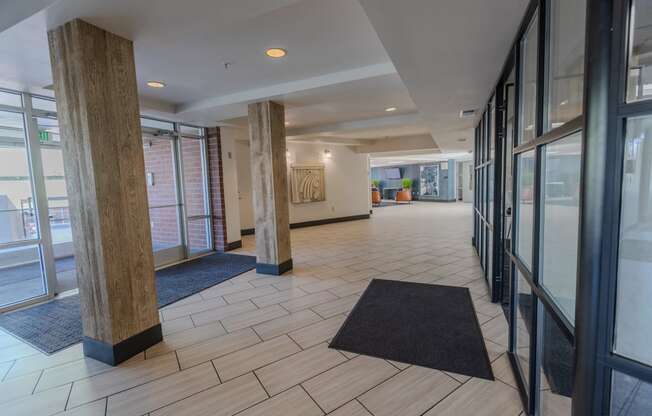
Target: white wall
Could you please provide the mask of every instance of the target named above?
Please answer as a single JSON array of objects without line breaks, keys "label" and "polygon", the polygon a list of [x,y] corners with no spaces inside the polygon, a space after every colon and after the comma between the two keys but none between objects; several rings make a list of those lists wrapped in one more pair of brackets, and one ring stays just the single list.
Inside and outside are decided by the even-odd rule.
[{"label": "white wall", "polygon": [[237,139],[240,134],[240,130],[229,128],[220,128],[221,135],[223,179],[225,205],[227,243],[235,242],[241,239],[240,230],[240,210],[238,196],[238,173],[236,163],[236,147]]},{"label": "white wall", "polygon": [[472,175],[470,172],[473,165],[471,161],[466,161],[462,163],[463,179],[463,202],[467,202],[469,203],[473,202],[473,197],[474,195],[472,187],[473,180]]},{"label": "white wall", "polygon": [[238,183],[237,184],[237,191],[239,199],[239,221],[238,226],[241,229],[251,229],[255,228],[254,216],[251,189],[251,172],[250,167],[249,144],[248,140],[246,141],[239,140],[235,142],[235,151],[237,174]]},{"label": "white wall", "polygon": [[[303,204],[290,204],[289,214],[291,223],[368,214],[370,205],[369,171],[367,155],[355,153],[347,147],[330,145],[296,143],[288,142],[288,149],[290,153],[288,165],[318,162],[325,164],[326,201]],[[245,141],[239,141],[235,143],[240,210],[241,229],[255,228],[252,204],[250,164],[249,160],[249,144]],[[331,159],[324,159],[324,149],[331,150]]]}]

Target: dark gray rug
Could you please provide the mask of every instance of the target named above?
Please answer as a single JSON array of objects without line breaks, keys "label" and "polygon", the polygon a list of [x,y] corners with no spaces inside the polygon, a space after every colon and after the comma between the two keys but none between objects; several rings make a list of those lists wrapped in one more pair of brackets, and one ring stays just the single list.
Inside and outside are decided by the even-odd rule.
[{"label": "dark gray rug", "polygon": [[[75,295],[58,299],[32,307],[0,315],[0,327],[45,353],[50,354],[80,342],[82,337],[79,296]],[[211,255],[160,270],[156,272],[157,297],[159,308],[182,299],[255,268],[256,257],[234,254],[216,253]]]},{"label": "dark gray rug", "polygon": [[373,279],[330,344],[330,348],[437,369],[490,380],[494,379],[488,356],[469,292],[467,288]]}]

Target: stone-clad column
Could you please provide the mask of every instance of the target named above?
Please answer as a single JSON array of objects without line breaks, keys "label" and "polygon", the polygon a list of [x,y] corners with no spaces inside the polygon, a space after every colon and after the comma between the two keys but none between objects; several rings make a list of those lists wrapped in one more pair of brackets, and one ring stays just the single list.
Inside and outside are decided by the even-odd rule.
[{"label": "stone-clad column", "polygon": [[255,219],[255,229],[257,264],[257,273],[280,275],[292,268],[290,240],[286,153],[286,144],[283,105],[271,101],[249,104],[248,112],[250,131],[250,146],[252,177],[252,191]]},{"label": "stone-clad column", "polygon": [[132,42],[76,19],[50,31],[48,35],[59,123],[61,130],[63,153],[80,295],[84,354],[114,366],[163,339],[158,312],[141,132],[136,77]]}]

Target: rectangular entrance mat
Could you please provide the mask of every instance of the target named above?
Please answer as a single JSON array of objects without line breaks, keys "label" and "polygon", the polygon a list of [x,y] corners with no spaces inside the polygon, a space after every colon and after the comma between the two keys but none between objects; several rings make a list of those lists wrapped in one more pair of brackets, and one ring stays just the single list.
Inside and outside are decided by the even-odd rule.
[{"label": "rectangular entrance mat", "polygon": [[481,331],[475,313],[471,297],[467,288],[373,279],[330,344],[330,348],[461,374],[490,380],[494,378]]},{"label": "rectangular entrance mat", "polygon": [[[79,295],[73,295],[34,306],[0,315],[0,327],[46,354],[51,354],[82,341],[82,331]],[[156,271],[157,301],[160,308],[192,295],[255,268],[256,258],[252,256],[222,253],[216,253]]]}]

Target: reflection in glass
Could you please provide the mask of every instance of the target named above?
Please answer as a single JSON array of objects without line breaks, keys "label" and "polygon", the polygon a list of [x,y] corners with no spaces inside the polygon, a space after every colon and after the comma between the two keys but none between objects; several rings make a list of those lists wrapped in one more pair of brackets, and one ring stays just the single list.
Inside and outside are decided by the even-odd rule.
[{"label": "reflection in glass", "polygon": [[530,363],[530,335],[532,328],[532,309],[534,304],[532,292],[528,283],[521,275],[521,274],[515,266],[515,278],[514,282],[516,286],[516,299],[514,299],[516,316],[515,325],[515,353],[519,363],[523,376],[523,381],[526,386],[529,385]]},{"label": "reflection in glass", "polygon": [[543,312],[541,319],[541,357],[540,380],[540,415],[545,416],[571,416],[572,391],[574,380],[574,349],[570,342],[545,308],[542,308]]},{"label": "reflection in glass", "polygon": [[571,120],[582,113],[583,97],[583,82],[585,38],[585,26],[586,4],[585,0],[575,0],[571,1],[552,0],[551,7],[550,49],[549,78],[548,117],[546,131],[556,128]]},{"label": "reflection in glass", "polygon": [[611,409],[610,414],[613,416],[639,416],[652,414],[652,385],[636,378],[614,371],[612,374]]},{"label": "reflection in glass", "polygon": [[522,262],[531,270],[532,262],[533,217],[534,217],[533,199],[534,193],[534,150],[517,155],[517,181],[516,198],[517,202],[516,211],[516,253]]},{"label": "reflection in glass", "polygon": [[652,63],[650,52],[652,45],[652,2],[648,0],[633,0],[631,9],[633,18],[630,22],[631,27],[629,32],[631,35],[629,49],[627,89],[627,101],[632,101],[651,98],[652,94]]},{"label": "reflection in glass", "polygon": [[538,26],[538,13],[535,13],[531,23],[521,43],[522,68],[520,84],[521,106],[521,114],[519,128],[519,138],[518,143],[521,144],[533,140],[536,136],[536,106],[537,84],[537,57],[539,29]]},{"label": "reflection in glass", "polygon": [[25,132],[22,114],[0,111],[0,181],[1,185],[0,190],[0,243],[29,240],[38,238],[35,202],[33,196],[30,166],[27,153]]},{"label": "reflection in glass", "polygon": [[652,348],[650,348],[650,333],[652,333],[652,251],[652,116],[628,119],[624,152],[620,228],[615,338],[615,351],[619,354],[652,366]]},{"label": "reflection in glass", "polygon": [[581,169],[581,132],[572,135],[545,146],[543,151],[544,175],[542,230],[541,254],[542,262],[541,284],[570,321],[574,322],[578,244],[580,179]]},{"label": "reflection in glass", "polygon": [[46,288],[44,282],[41,264],[41,255],[39,245],[27,245],[0,250],[0,306],[4,306],[24,301],[39,296],[46,294]]}]

